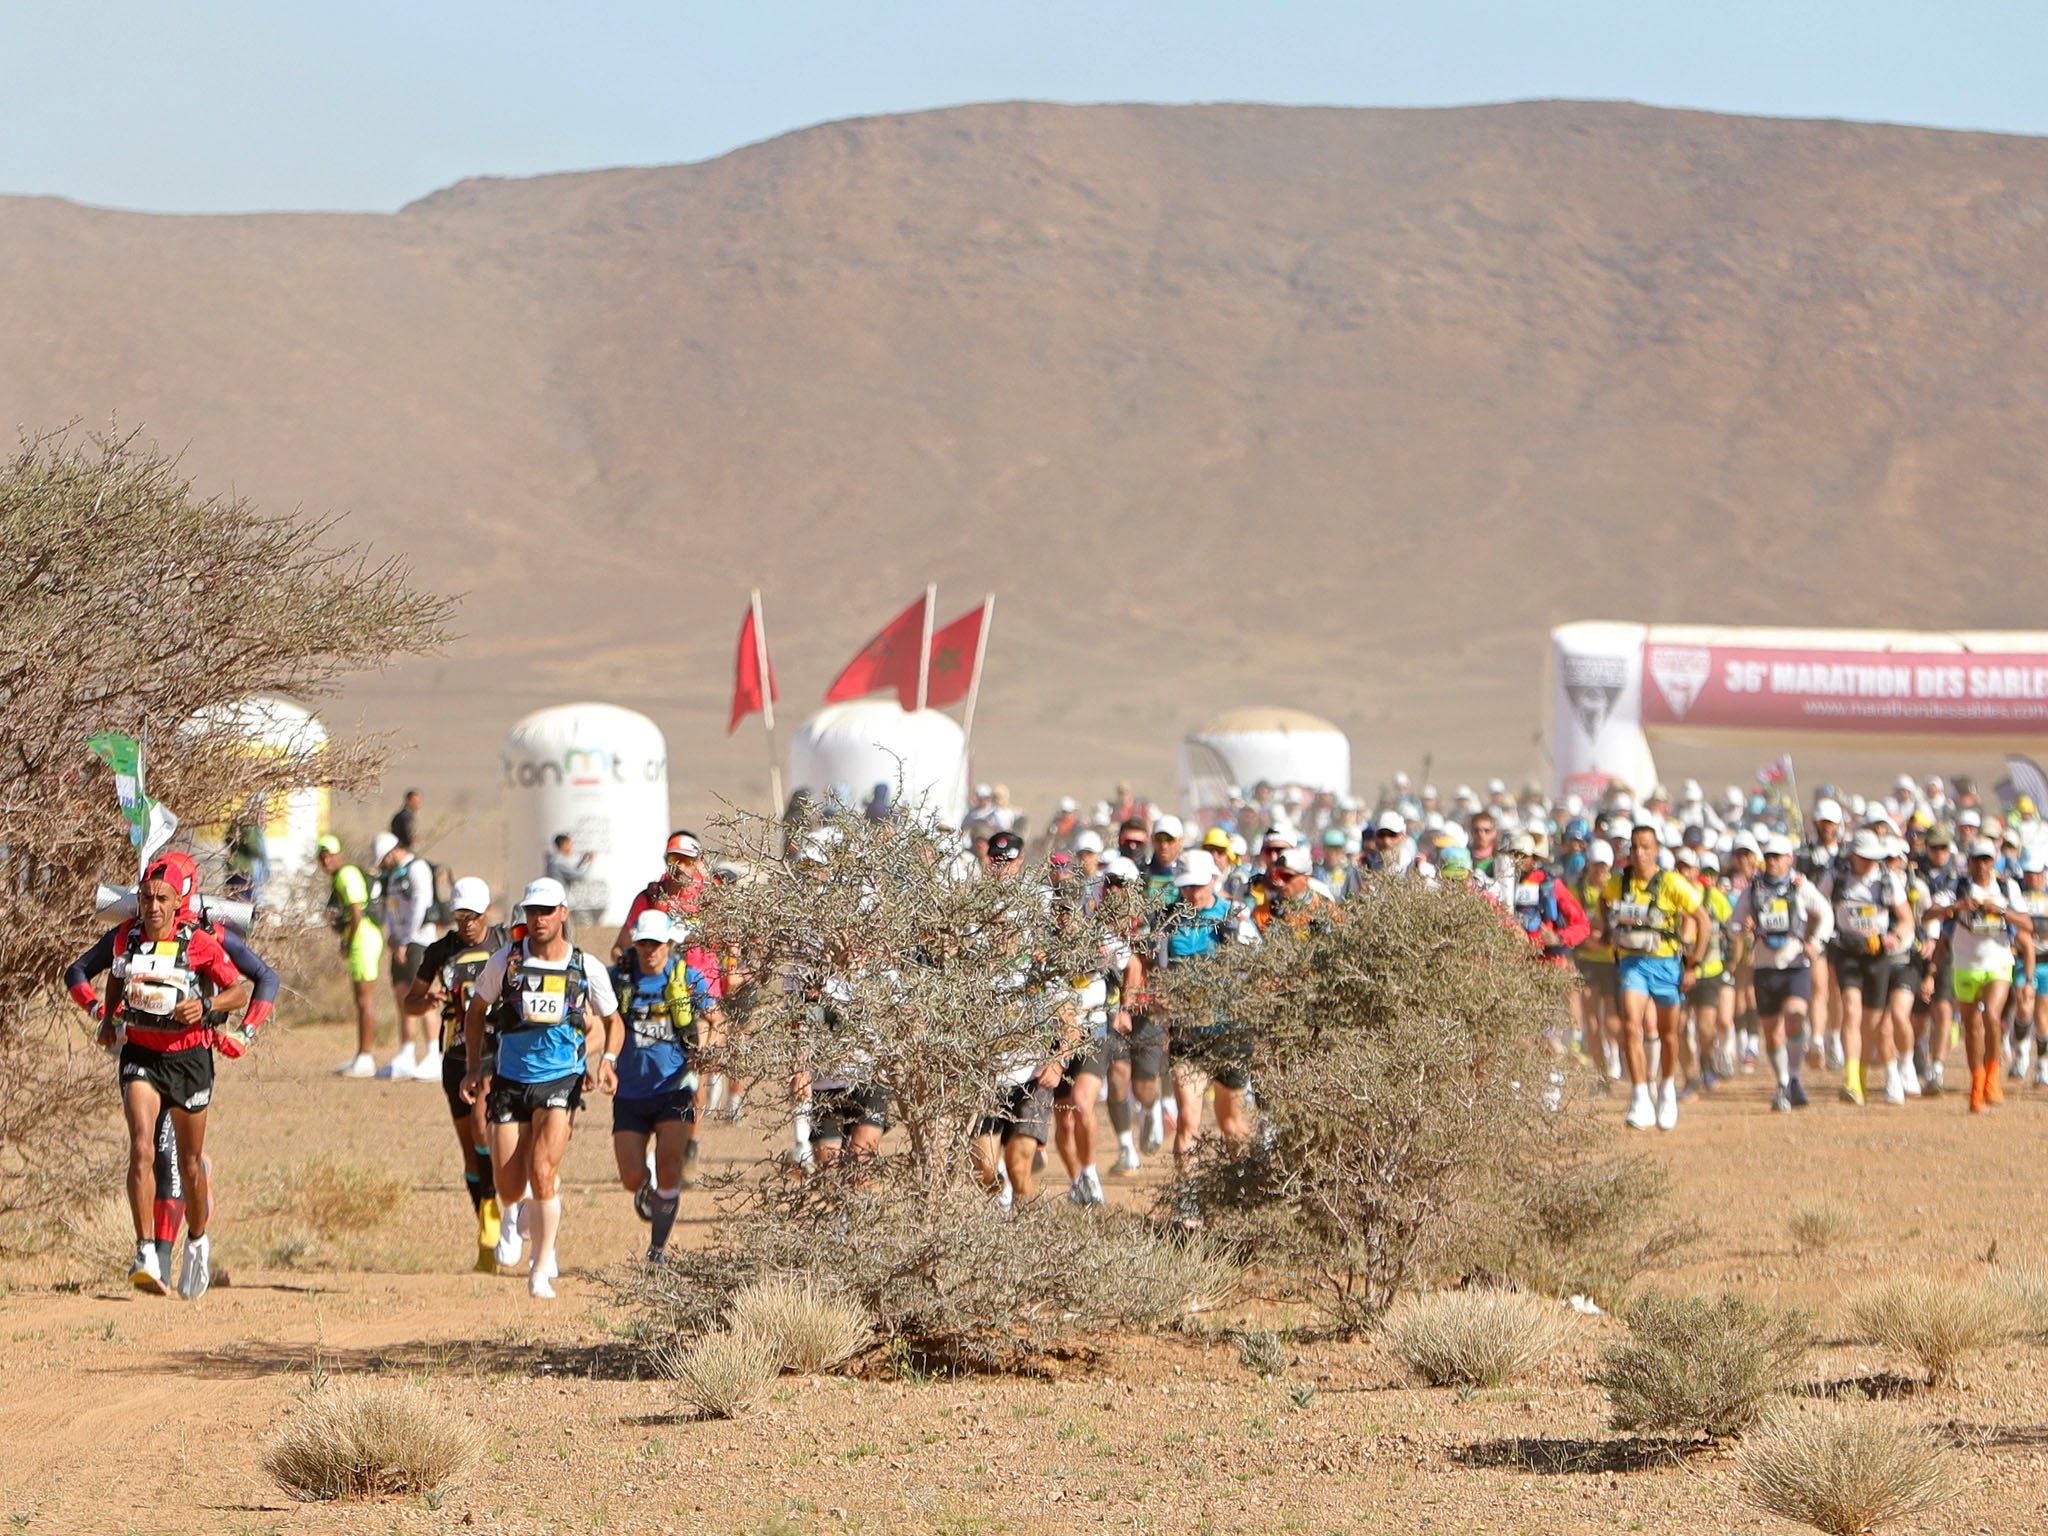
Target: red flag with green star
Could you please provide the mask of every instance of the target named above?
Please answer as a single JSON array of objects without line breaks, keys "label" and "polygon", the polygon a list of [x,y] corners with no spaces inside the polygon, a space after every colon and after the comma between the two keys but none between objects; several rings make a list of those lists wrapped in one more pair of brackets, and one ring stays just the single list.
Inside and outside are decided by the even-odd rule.
[{"label": "red flag with green star", "polygon": [[986,610],[985,603],[962,615],[934,632],[932,639],[927,700],[928,707],[939,708],[965,699],[971,690]]},{"label": "red flag with green star", "polygon": [[901,705],[907,712],[917,708],[920,644],[925,630],[927,597],[920,597],[872,638],[834,680],[824,697],[829,704],[858,698],[894,687]]}]

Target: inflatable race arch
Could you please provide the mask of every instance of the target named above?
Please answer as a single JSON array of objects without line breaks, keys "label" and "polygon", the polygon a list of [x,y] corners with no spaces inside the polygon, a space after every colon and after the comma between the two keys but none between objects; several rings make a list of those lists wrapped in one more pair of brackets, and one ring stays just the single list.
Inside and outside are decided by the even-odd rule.
[{"label": "inflatable race arch", "polygon": [[1548,736],[1555,790],[1591,799],[1616,782],[1644,792],[1657,780],[1653,748],[1663,745],[1752,745],[1767,756],[1822,739],[1846,748],[1954,746],[1960,738],[1988,753],[2028,750],[2048,742],[2048,634],[1743,628],[1579,622],[1551,631]]}]

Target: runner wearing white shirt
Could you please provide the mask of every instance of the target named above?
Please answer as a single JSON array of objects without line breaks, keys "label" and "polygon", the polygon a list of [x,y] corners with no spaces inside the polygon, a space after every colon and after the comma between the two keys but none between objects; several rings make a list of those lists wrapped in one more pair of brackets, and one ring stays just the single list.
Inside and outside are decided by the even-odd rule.
[{"label": "runner wearing white shirt", "polygon": [[1846,870],[1838,865],[1821,876],[1822,887],[1832,903],[1836,934],[1829,952],[1842,1001],[1839,1023],[1844,1059],[1843,1099],[1859,1105],[1864,1103],[1865,1040],[1868,1036],[1873,1064],[1880,1058],[1885,1066],[1887,1102],[1902,1103],[1904,1095],[1894,1044],[1884,1026],[1884,1013],[1891,989],[1892,971],[1912,942],[1914,926],[1903,878],[1883,868],[1889,841],[1880,831],[1867,827],[1854,835]]},{"label": "runner wearing white shirt", "polygon": [[1945,918],[1954,967],[1953,984],[1962,1019],[1965,1046],[1972,1073],[1970,1109],[1977,1114],[2002,1101],[2001,1020],[2015,965],[2010,930],[2020,925],[2031,926],[2020,889],[2009,879],[1996,874],[1997,846],[1986,838],[1972,843],[1966,878],[1946,908],[1936,908],[1936,915]]},{"label": "runner wearing white shirt", "polygon": [[1771,1108],[1779,1113],[1806,1106],[1808,1101],[1801,1078],[1805,1052],[1804,1036],[1814,996],[1815,966],[1834,930],[1830,903],[1794,868],[1795,848],[1790,838],[1777,833],[1763,843],[1764,867],[1735,901],[1731,923],[1754,939],[1751,955],[1752,978],[1763,1043],[1778,1083]]},{"label": "runner wearing white shirt", "polygon": [[377,834],[371,849],[379,870],[383,900],[382,928],[401,1031],[400,1048],[376,1075],[387,1080],[440,1080],[443,1063],[423,1014],[408,1015],[405,1003],[428,946],[438,935],[430,916],[434,899],[432,868],[389,831]]}]

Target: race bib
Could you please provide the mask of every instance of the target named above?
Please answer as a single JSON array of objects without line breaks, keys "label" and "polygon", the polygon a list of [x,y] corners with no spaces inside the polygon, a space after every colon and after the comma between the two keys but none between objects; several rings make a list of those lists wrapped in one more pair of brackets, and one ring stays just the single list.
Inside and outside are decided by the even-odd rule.
[{"label": "race bib", "polygon": [[521,1018],[530,1024],[548,1025],[562,1023],[566,1016],[566,978],[558,973],[535,977],[522,988]]},{"label": "race bib", "polygon": [[1609,908],[1610,921],[1624,926],[1637,927],[1647,927],[1651,925],[1651,909],[1648,904],[1639,902],[1617,902]]},{"label": "race bib", "polygon": [[1759,932],[1766,935],[1785,935],[1791,931],[1791,915],[1788,903],[1781,900],[1773,902],[1767,909],[1756,913],[1756,926]]},{"label": "race bib", "polygon": [[1526,882],[1518,884],[1515,888],[1514,903],[1518,908],[1535,907],[1541,898],[1541,887],[1535,884]]},{"label": "race bib", "polygon": [[138,1013],[160,1017],[171,1015],[179,1000],[179,989],[169,982],[132,979],[127,983],[122,999],[128,1008]]},{"label": "race bib", "polygon": [[1838,925],[1844,932],[1867,938],[1879,936],[1886,931],[1889,925],[1889,914],[1876,907],[1867,905],[1845,905],[1838,908]]}]

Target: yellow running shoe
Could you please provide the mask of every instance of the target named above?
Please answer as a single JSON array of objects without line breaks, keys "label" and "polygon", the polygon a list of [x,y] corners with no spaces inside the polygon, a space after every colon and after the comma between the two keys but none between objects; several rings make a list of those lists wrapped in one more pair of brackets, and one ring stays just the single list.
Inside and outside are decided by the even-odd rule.
[{"label": "yellow running shoe", "polygon": [[500,1238],[501,1222],[499,1207],[495,1197],[485,1198],[479,1208],[479,1246],[493,1249]]}]

